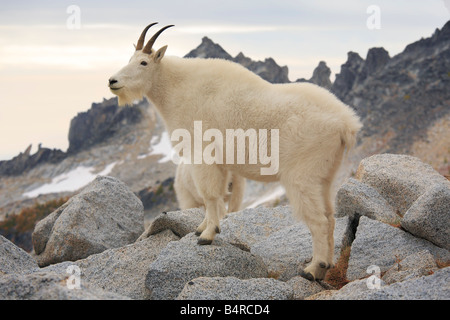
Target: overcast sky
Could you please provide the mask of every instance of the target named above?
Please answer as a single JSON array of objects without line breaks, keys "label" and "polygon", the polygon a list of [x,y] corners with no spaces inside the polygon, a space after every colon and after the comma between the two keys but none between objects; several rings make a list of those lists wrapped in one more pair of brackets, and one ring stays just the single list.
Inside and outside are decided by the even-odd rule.
[{"label": "overcast sky", "polygon": [[45,147],[67,149],[70,120],[79,112],[89,109],[92,102],[99,102],[113,96],[106,87],[107,79],[128,61],[141,30],[149,23],[158,21],[161,25],[176,24],[159,38],[155,46],[170,45],[166,54],[182,56],[199,45],[203,36],[207,36],[234,56],[241,52],[255,60],[271,57],[280,65],[288,65],[290,81],[300,78],[310,78],[314,69],[322,59],[332,70],[332,79],[346,60],[348,51],[358,52],[364,59],[369,48],[383,46],[393,56],[401,52],[406,45],[423,37],[430,37],[436,28],[441,28],[450,18],[450,0],[410,0],[390,1],[386,0],[294,1],[281,0],[273,1],[254,0],[202,1],[169,0],[159,1],[140,0],[110,1],[7,1],[1,0],[0,8],[0,160],[12,158],[33,142],[35,149],[40,142]]}]

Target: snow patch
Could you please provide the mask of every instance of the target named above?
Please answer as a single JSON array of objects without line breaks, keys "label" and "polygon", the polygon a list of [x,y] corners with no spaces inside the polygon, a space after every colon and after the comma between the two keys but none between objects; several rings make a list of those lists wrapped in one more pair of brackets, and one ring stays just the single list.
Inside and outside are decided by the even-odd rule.
[{"label": "snow patch", "polygon": [[85,186],[91,182],[99,175],[105,176],[109,174],[115,166],[117,162],[114,162],[106,166],[104,170],[99,173],[95,174],[92,172],[96,169],[94,167],[90,167],[80,166],[73,170],[62,174],[52,179],[52,181],[41,186],[31,191],[24,193],[23,196],[30,198],[36,197],[42,194],[56,193],[63,192],[72,192],[77,190]]},{"label": "snow patch", "polygon": [[150,143],[150,152],[144,155],[142,155],[138,156],[138,159],[143,159],[149,156],[156,155],[162,155],[163,157],[157,161],[159,162],[157,163],[164,163],[172,160],[172,146],[170,138],[168,132],[164,131],[161,135],[160,137],[156,136],[153,136]]}]

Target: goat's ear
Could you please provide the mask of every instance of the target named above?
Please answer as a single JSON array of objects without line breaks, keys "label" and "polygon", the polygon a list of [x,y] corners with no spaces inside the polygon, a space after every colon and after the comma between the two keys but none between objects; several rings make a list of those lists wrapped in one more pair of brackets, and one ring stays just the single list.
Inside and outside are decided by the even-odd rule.
[{"label": "goat's ear", "polygon": [[155,63],[159,63],[164,56],[166,50],[168,46],[167,45],[161,48],[157,51],[156,50],[156,54],[155,52],[154,55],[153,59]]}]

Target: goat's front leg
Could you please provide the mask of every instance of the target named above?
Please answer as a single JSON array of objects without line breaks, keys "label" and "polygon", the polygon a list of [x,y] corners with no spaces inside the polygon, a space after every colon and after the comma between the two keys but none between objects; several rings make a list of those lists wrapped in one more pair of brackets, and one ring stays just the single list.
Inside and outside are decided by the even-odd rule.
[{"label": "goat's front leg", "polygon": [[226,212],[225,204],[223,200],[227,185],[227,172],[218,166],[212,165],[194,165],[192,175],[196,189],[204,201],[206,213],[204,220],[197,229],[196,235],[199,235],[198,244],[203,245],[211,244],[216,234],[220,232],[219,222],[220,218],[224,216]]},{"label": "goat's front leg", "polygon": [[[220,217],[225,214],[225,206],[222,198],[218,198],[210,200],[205,200],[206,212],[205,223],[206,221],[206,226],[199,236],[198,244],[203,245],[207,245],[211,244],[214,239],[216,234],[220,232],[219,221]],[[203,227],[201,225],[199,228]]]}]

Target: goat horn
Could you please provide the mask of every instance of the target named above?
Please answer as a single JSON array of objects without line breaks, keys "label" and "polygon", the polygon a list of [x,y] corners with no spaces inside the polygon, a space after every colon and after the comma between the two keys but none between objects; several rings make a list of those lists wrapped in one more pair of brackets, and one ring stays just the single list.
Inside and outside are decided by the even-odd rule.
[{"label": "goat horn", "polygon": [[145,36],[149,28],[158,23],[159,22],[157,22],[149,25],[145,28],[141,34],[136,46],[136,51],[139,50],[141,50],[143,48],[145,39]]},{"label": "goat horn", "polygon": [[150,54],[151,52],[152,47],[154,43],[160,34],[166,29],[175,26],[173,25],[169,25],[167,26],[166,26],[161,29],[155,34],[153,36],[148,42],[144,48],[142,52],[145,53]]}]

